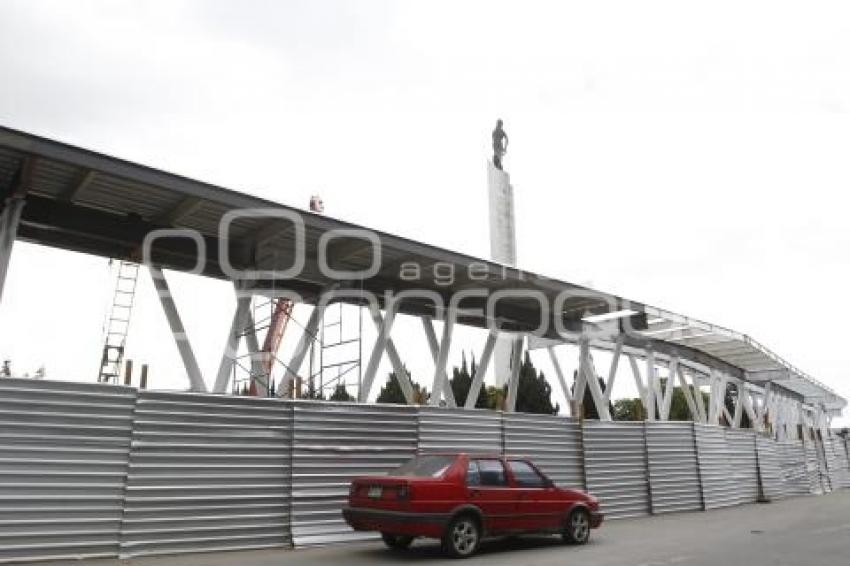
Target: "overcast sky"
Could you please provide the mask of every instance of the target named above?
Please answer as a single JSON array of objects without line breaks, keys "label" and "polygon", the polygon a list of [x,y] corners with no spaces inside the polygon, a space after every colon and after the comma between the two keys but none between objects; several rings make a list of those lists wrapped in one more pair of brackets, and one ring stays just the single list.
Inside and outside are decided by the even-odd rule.
[{"label": "overcast sky", "polygon": [[[323,196],[329,215],[483,257],[489,255],[485,164],[493,121],[503,117],[512,144],[505,162],[516,188],[519,267],[619,294],[747,333],[849,398],[845,293],[850,284],[847,190],[850,185],[850,10],[845,2],[494,2],[160,1],[0,1],[0,123],[300,207],[316,192]],[[112,284],[105,260],[25,245],[17,245],[0,315],[0,356],[13,359],[19,372],[45,365],[51,378],[94,380],[100,353],[101,327]],[[208,380],[214,375],[233,308],[228,285],[178,274],[173,277],[176,296]],[[129,343],[130,357],[151,364],[154,386],[181,387],[180,362],[148,281],[143,279]],[[402,327],[408,360],[427,360],[420,336]],[[458,362],[460,349],[481,348],[479,337],[463,336],[451,361]],[[415,378],[430,382],[429,367],[412,364]]]}]

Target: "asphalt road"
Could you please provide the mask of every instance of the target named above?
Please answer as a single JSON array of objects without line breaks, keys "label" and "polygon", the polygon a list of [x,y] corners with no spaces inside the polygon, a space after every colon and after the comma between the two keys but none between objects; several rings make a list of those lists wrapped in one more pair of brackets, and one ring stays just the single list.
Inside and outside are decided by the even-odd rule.
[{"label": "asphalt road", "polygon": [[[406,552],[389,552],[380,541],[292,551],[284,550],[201,554],[129,560],[121,564],[153,566],[315,566],[328,564],[363,565],[403,564],[430,565],[443,564],[533,566],[576,564],[584,566],[776,566],[842,566],[850,564],[850,489],[819,497],[794,498],[771,504],[749,505],[717,511],[673,514],[641,519],[610,521],[593,533],[590,543],[582,547],[566,546],[555,537],[527,538],[515,540],[495,540],[484,543],[480,553],[464,562],[443,558],[435,542],[418,541]],[[86,561],[93,566],[110,566],[120,564],[114,560]],[[55,563],[77,565],[82,562]]]}]

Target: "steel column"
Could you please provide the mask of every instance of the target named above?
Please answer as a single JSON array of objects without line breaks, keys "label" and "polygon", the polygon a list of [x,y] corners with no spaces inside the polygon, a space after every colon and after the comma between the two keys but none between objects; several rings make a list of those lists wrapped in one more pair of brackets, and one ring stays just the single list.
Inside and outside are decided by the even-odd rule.
[{"label": "steel column", "polygon": [[[549,347],[547,350],[557,376],[560,385],[563,391],[571,412],[572,413],[574,397],[568,386],[561,366],[559,360],[558,360],[553,347]],[[571,415],[571,416],[575,417],[578,415]]]},{"label": "steel column", "polygon": [[522,335],[518,335],[512,339],[511,366],[510,380],[508,384],[508,391],[505,406],[506,412],[515,412],[516,407],[518,384],[520,376],[524,338]]},{"label": "steel column", "polygon": [[215,393],[225,393],[230,379],[237,356],[241,333],[246,327],[250,313],[251,299],[250,295],[244,296],[240,296],[237,289],[236,307],[219,368],[212,392]]},{"label": "steel column", "polygon": [[185,368],[190,384],[190,390],[197,392],[206,392],[207,389],[202,377],[201,372],[167,282],[161,268],[149,266],[148,269],[160,300],[161,304]]},{"label": "steel column", "polygon": [[451,312],[446,311],[441,341],[437,344],[435,331],[433,327],[433,320],[429,317],[420,317],[426,334],[431,352],[435,365],[435,372],[432,386],[431,405],[438,405],[444,396],[448,407],[457,407],[447,374],[446,369],[453,333],[454,323],[454,317]]},{"label": "steel column", "polygon": [[[415,400],[414,389],[409,374],[406,370],[396,347],[388,332],[385,346],[386,352],[393,367],[394,372],[407,404],[411,405],[415,404]],[[372,310],[370,308],[373,321],[380,334],[384,319],[378,309]]]},{"label": "steel column", "polygon": [[475,408],[483,381],[493,355],[498,336],[498,332],[491,329],[489,333],[478,365],[469,392],[465,401],[464,408],[469,409]]},{"label": "steel column", "polygon": [[2,302],[3,291],[10,261],[13,245],[15,241],[22,210],[25,203],[24,199],[19,197],[14,197],[7,200],[6,204],[0,215],[0,302]]}]

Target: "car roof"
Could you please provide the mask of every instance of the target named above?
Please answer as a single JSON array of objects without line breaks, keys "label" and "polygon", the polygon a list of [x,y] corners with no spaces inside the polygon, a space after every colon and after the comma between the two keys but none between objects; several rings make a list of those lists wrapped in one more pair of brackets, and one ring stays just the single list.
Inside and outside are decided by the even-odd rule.
[{"label": "car roof", "polygon": [[529,459],[521,455],[507,455],[498,453],[486,452],[451,452],[447,451],[443,452],[432,452],[421,452],[417,453],[417,456],[438,456],[457,457],[464,456],[470,458],[504,459]]}]

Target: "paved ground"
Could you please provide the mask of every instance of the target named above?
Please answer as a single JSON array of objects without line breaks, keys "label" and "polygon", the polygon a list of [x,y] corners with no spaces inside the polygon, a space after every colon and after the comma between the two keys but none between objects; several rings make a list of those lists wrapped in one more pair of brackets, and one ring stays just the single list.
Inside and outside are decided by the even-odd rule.
[{"label": "paved ground", "polygon": [[[485,543],[479,555],[463,562],[442,558],[436,544],[426,541],[418,542],[407,552],[397,553],[387,551],[380,542],[354,544],[294,551],[284,550],[202,554],[132,560],[125,563],[135,566],[315,566],[329,564],[361,565],[401,564],[434,565],[441,564],[533,566],[576,564],[584,566],[764,566],[771,565],[806,566],[838,566],[850,564],[850,489],[820,497],[795,498],[771,504],[750,505],[712,512],[675,514],[642,519],[613,521],[594,532],[590,543],[582,548],[563,545],[555,538],[520,539],[515,541],[498,540]],[[93,566],[112,566],[119,561],[100,560],[87,562]],[[62,564],[81,565],[80,561]]]}]

